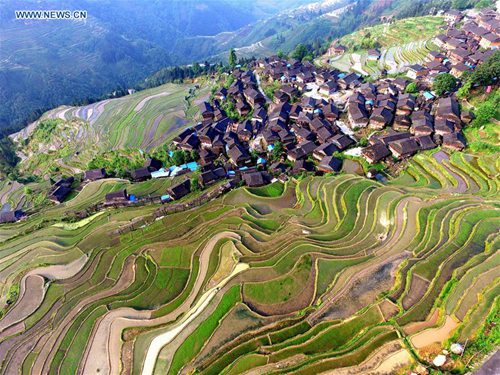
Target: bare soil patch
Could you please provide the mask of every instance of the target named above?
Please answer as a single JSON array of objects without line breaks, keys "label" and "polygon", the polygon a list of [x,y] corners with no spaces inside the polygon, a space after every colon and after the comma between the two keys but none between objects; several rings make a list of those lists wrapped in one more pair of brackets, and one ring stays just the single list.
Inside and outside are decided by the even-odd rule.
[{"label": "bare soil patch", "polygon": [[419,322],[413,322],[403,327],[404,332],[408,335],[411,335],[415,333],[434,326],[436,325],[439,317],[439,311],[438,309],[434,309],[430,315],[429,315],[427,320]]},{"label": "bare soil patch", "polygon": [[345,293],[326,309],[320,317],[320,319],[343,319],[348,317],[364,307],[374,302],[380,293],[390,289],[394,283],[395,271],[406,255],[401,253],[398,257],[387,260],[369,272],[353,280],[349,288]]},{"label": "bare soil patch", "polygon": [[407,349],[402,349],[392,354],[388,357],[375,369],[374,373],[379,374],[393,374],[396,369],[409,365],[412,361],[411,355]]},{"label": "bare soil patch", "polygon": [[424,295],[429,285],[429,281],[419,276],[414,273],[412,273],[410,289],[403,299],[402,304],[404,309],[407,310],[420,300]]},{"label": "bare soil patch", "polygon": [[379,305],[379,307],[385,320],[387,320],[392,317],[396,315],[399,311],[399,310],[398,306],[393,303],[389,300],[388,299],[384,299]]},{"label": "bare soil patch", "polygon": [[437,342],[441,343],[447,339],[450,335],[453,330],[459,325],[452,317],[448,315],[444,323],[441,327],[427,329],[411,337],[411,342],[415,348],[420,349]]}]

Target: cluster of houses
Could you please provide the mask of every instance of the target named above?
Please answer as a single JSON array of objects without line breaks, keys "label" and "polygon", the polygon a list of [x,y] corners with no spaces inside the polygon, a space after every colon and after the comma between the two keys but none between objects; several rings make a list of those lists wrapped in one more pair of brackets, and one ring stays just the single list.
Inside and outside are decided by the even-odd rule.
[{"label": "cluster of houses", "polygon": [[466,146],[465,139],[461,131],[463,124],[468,123],[473,119],[473,113],[466,111],[460,111],[459,102],[452,96],[446,97],[435,100],[428,100],[422,95],[416,96],[403,92],[408,82],[399,78],[389,82],[385,80],[381,80],[374,84],[370,83],[365,83],[359,86],[347,100],[347,112],[349,123],[352,128],[367,128],[375,131],[384,130],[368,138],[370,145],[361,150],[361,154],[369,163],[376,163],[390,156],[399,159],[406,158],[420,151],[432,149],[440,145],[447,149],[454,150],[461,150]]},{"label": "cluster of houses", "polygon": [[[289,61],[273,56],[256,61],[251,70],[243,72],[239,69],[234,70],[235,79],[229,88],[223,88],[216,93],[212,103],[205,102],[201,106],[203,121],[183,132],[174,139],[174,146],[187,151],[198,150],[200,157],[200,165],[208,170],[203,173],[211,174],[215,163],[228,171],[240,171],[245,168],[256,167],[275,175],[281,173],[299,173],[304,171],[335,172],[340,170],[342,163],[334,154],[356,146],[357,140],[353,136],[353,131],[379,133],[369,138],[370,145],[361,150],[361,155],[370,163],[378,162],[390,156],[399,159],[408,157],[421,150],[427,150],[441,145],[451,150],[462,150],[465,146],[465,140],[461,132],[462,125],[472,120],[473,115],[468,112],[460,113],[458,102],[454,97],[449,97],[431,100],[423,95],[412,95],[404,92],[409,82],[402,78],[381,79],[374,83],[364,83],[356,73],[347,74],[315,66],[307,62]],[[230,120],[223,110],[223,101],[232,100],[238,108],[251,107],[239,120]],[[260,93],[257,76],[264,82],[279,83],[272,102]],[[275,148],[278,144],[282,152],[276,160]],[[259,184],[269,180],[263,179],[248,182],[252,184]],[[311,96],[311,87],[316,87],[316,92]],[[274,156],[274,163],[266,163]]]},{"label": "cluster of houses", "polygon": [[[424,79],[431,82],[435,76],[441,73],[449,73],[458,78],[465,72],[474,68],[493,54],[500,46],[500,20],[496,11],[487,9],[477,13],[474,17],[470,17],[461,12],[452,10],[446,13],[446,19],[449,25],[445,33],[438,35],[434,40],[435,44],[441,49],[441,52],[433,51],[428,54],[427,60],[423,65],[417,64],[410,66],[408,72],[408,76],[413,79]],[[464,23],[460,28],[458,22]]]},{"label": "cluster of houses", "polygon": [[[462,150],[466,145],[461,127],[473,119],[473,113],[461,111],[458,101],[452,96],[437,99],[428,91],[414,95],[404,92],[409,82],[402,78],[384,78],[373,83],[365,82],[357,73],[346,73],[304,62],[271,56],[251,63],[248,71],[237,68],[232,71],[232,83],[216,92],[211,101],[200,103],[201,122],[184,130],[173,139],[173,147],[189,152],[196,151],[200,160],[164,169],[161,161],[148,157],[143,167],[130,171],[132,181],[142,181],[154,178],[174,177],[197,171],[198,184],[203,188],[230,177],[233,187],[240,180],[249,186],[261,186],[277,179],[285,181],[288,175],[306,172],[327,173],[341,171],[343,161],[335,154],[356,147],[355,155],[360,155],[370,163],[406,158],[420,151],[434,148],[439,145],[452,150]],[[444,14],[449,25],[446,33],[436,37],[436,43],[444,52],[430,52],[426,64],[409,66],[408,78],[430,83],[437,74],[449,72],[457,77],[487,59],[500,44],[500,23],[496,11],[486,10],[480,12],[473,18],[466,18],[462,12],[450,11]],[[57,203],[63,202],[72,191],[74,177],[58,179],[51,187],[48,198]],[[191,192],[192,184],[188,177],[167,190],[161,201],[179,200]],[[124,190],[106,194],[104,205],[114,205],[137,201],[136,197]],[[108,177],[106,171],[100,168],[84,172],[84,181],[94,181]],[[21,211],[0,212],[0,223],[17,221],[25,216]],[[260,85],[270,84],[277,87],[271,100],[264,93]],[[331,55],[345,53],[345,47],[333,42],[328,52]],[[225,111],[230,101],[238,114],[239,119],[230,118]],[[367,136],[368,146],[358,147],[358,138]],[[376,59],[380,51],[372,50],[369,55]],[[464,22],[460,30],[456,26],[458,22]]]},{"label": "cluster of houses", "polygon": [[431,111],[425,108],[419,109],[410,109],[415,103],[410,95],[405,94],[403,100],[405,104],[400,106],[401,99],[397,102],[395,116],[389,111],[386,116],[379,117],[377,110],[376,125],[392,124],[392,129],[381,134],[376,134],[368,139],[370,146],[362,149],[361,153],[366,160],[371,163],[376,163],[390,156],[400,159],[411,156],[420,151],[432,149],[440,145],[447,149],[454,150],[462,150],[466,144],[465,138],[461,132],[463,124],[471,121],[473,117],[470,112],[461,112],[457,100],[452,97],[441,98],[436,102]]},{"label": "cluster of houses", "polygon": [[[172,141],[175,147],[188,151],[197,150],[200,157],[199,162],[204,173],[210,176],[220,167],[229,173],[240,173],[242,178],[248,185],[255,186],[262,185],[270,181],[272,175],[278,175],[288,171],[295,173],[306,171],[336,172],[340,170],[341,161],[333,156],[335,152],[342,151],[355,144],[355,140],[348,135],[336,124],[341,111],[332,100],[301,95],[308,90],[307,85],[312,82],[318,83],[321,90],[325,90],[325,96],[332,94],[340,89],[348,89],[361,83],[357,74],[343,74],[339,72],[318,68],[308,62],[288,61],[275,57],[271,57],[256,61],[254,67],[263,80],[280,82],[280,87],[275,92],[272,102],[261,93],[256,73],[252,70],[242,71],[238,68],[233,72],[235,80],[231,85],[216,92],[212,103],[202,103],[200,107],[203,119],[200,123],[182,132]],[[233,101],[237,109],[251,107],[244,112],[239,111],[241,118],[237,120],[229,119],[223,109],[225,101]],[[313,159],[318,160],[318,165],[314,166]],[[277,146],[281,152],[277,155]]]}]

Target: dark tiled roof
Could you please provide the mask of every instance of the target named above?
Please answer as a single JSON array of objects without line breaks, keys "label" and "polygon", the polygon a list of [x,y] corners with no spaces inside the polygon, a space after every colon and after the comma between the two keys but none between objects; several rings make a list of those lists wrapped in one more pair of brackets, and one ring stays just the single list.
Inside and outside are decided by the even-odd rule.
[{"label": "dark tiled roof", "polygon": [[151,172],[145,167],[137,169],[131,171],[131,175],[132,179],[136,180],[147,179],[151,178]]},{"label": "dark tiled roof", "polygon": [[104,168],[97,168],[99,169],[94,169],[86,171],[84,174],[84,179],[92,181],[101,179],[106,177],[106,172]]},{"label": "dark tiled roof", "polygon": [[179,199],[186,195],[190,193],[191,189],[191,183],[189,179],[187,179],[182,182],[178,184],[173,186],[169,189],[167,191],[172,197],[174,199]]},{"label": "dark tiled roof", "polygon": [[363,149],[362,151],[362,155],[369,159],[373,162],[377,162],[385,158],[390,155],[390,152],[386,146],[382,143],[377,143]]},{"label": "dark tiled roof", "polygon": [[342,160],[338,158],[331,156],[327,156],[323,158],[319,164],[319,169],[326,171],[337,172],[341,171],[342,165]]},{"label": "dark tiled roof", "polygon": [[107,193],[105,196],[105,200],[109,202],[109,201],[124,200],[128,200],[128,196],[127,191],[128,190],[124,189],[122,190],[121,190],[114,192]]},{"label": "dark tiled roof", "polygon": [[0,223],[10,223],[15,222],[19,220],[23,217],[25,216],[24,212],[20,210],[14,210],[12,211],[6,211],[0,212]]}]

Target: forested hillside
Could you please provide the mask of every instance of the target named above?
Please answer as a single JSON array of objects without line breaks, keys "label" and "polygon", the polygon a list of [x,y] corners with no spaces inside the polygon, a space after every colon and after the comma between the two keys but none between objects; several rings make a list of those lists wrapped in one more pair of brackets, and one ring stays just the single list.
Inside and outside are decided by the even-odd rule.
[{"label": "forested hillside", "polygon": [[[199,48],[200,43],[190,43],[189,39],[202,36],[201,41],[219,33],[233,31],[281,11],[284,5],[280,2],[246,1],[195,1],[137,2],[91,1],[59,1],[56,7],[60,9],[82,9],[88,11],[88,19],[84,21],[56,20],[48,21],[27,21],[15,20],[15,10],[30,9],[54,9],[50,2],[20,1],[0,1],[1,38],[0,61],[0,128],[18,128],[36,119],[45,111],[62,104],[83,104],[103,98],[114,91],[122,92],[162,67],[180,64],[187,64],[205,57],[212,52],[208,49]],[[286,6],[296,6],[312,0],[291,0]]]}]

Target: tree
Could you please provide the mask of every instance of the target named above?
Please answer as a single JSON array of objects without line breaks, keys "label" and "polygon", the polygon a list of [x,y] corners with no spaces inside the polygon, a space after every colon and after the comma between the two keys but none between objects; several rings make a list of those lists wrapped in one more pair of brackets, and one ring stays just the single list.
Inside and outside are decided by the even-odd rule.
[{"label": "tree", "polygon": [[438,95],[441,95],[446,92],[450,92],[456,89],[456,80],[454,76],[448,73],[442,73],[437,76],[434,80],[433,84],[433,88],[434,92]]},{"label": "tree", "polygon": [[186,162],[186,158],[185,151],[181,150],[177,150],[175,151],[174,151],[171,157],[172,161],[173,164],[177,166],[185,163]]},{"label": "tree", "polygon": [[229,52],[229,64],[232,68],[233,67],[237,64],[237,58],[236,53],[234,49],[235,48],[231,48]]},{"label": "tree", "polygon": [[467,80],[457,92],[457,97],[461,99],[464,99],[468,97],[469,95],[472,84],[470,80]]},{"label": "tree", "polygon": [[418,91],[418,87],[416,82],[410,82],[406,88],[406,92],[409,93],[417,93]]},{"label": "tree", "polygon": [[476,3],[474,7],[478,9],[480,9],[492,6],[493,5],[493,1],[489,0],[480,0],[480,1]]},{"label": "tree", "polygon": [[453,0],[452,3],[452,8],[460,10],[463,10],[469,7],[470,5],[470,1],[468,0]]},{"label": "tree", "polygon": [[191,178],[191,191],[196,192],[201,190],[201,186],[200,186],[198,178],[195,176]]},{"label": "tree", "polygon": [[192,150],[191,152],[190,150],[190,155],[189,155],[191,160],[194,161],[200,160],[199,159],[200,157],[198,151],[196,150]]},{"label": "tree", "polygon": [[472,125],[478,127],[482,126],[488,123],[492,119],[494,118],[498,120],[500,115],[500,111],[498,110],[500,102],[500,94],[491,94],[495,95],[478,106],[474,113],[476,117],[473,121]]},{"label": "tree", "polygon": [[307,46],[301,43],[296,46],[296,47],[293,51],[292,50],[291,57],[300,61],[302,61],[304,57],[305,57],[309,54],[309,50]]},{"label": "tree", "polygon": [[470,75],[470,79],[472,83],[477,85],[484,86],[492,84],[500,75],[500,52],[498,51],[491,56],[481,64],[478,65]]}]

